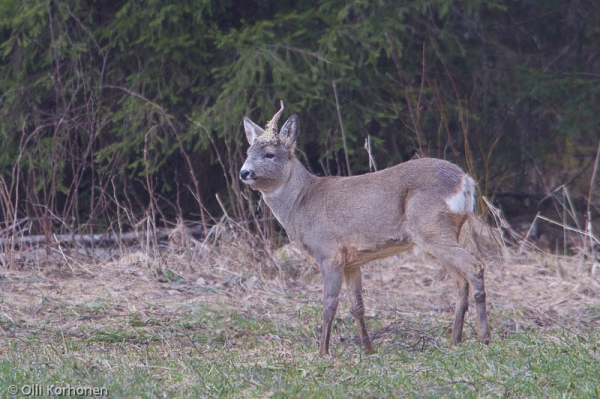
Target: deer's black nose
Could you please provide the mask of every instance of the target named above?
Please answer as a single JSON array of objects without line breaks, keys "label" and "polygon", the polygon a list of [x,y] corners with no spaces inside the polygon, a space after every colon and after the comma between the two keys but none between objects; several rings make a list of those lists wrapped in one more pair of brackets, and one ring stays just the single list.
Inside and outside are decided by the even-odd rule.
[{"label": "deer's black nose", "polygon": [[241,169],[240,176],[241,180],[252,180],[255,178],[255,174],[253,170],[247,170],[243,169],[242,171]]}]

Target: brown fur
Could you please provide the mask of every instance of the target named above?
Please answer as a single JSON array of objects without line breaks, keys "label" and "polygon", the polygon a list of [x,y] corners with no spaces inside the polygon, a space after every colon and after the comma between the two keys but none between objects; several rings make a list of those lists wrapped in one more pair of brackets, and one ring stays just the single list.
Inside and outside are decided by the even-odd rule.
[{"label": "brown fur", "polygon": [[263,198],[292,240],[318,262],[324,281],[324,298],[323,325],[319,352],[321,356],[328,353],[332,322],[337,310],[339,293],[344,280],[350,292],[350,311],[356,321],[362,343],[367,352],[372,352],[372,345],[365,325],[360,266],[370,261],[391,256],[416,246],[440,260],[457,282],[457,304],[452,336],[452,342],[457,345],[461,339],[470,286],[475,299],[479,340],[490,341],[490,333],[487,321],[483,265],[457,242],[461,229],[472,208],[474,201],[474,181],[458,167],[446,161],[428,158],[406,162],[375,173],[349,177],[318,177],[310,174],[293,154],[298,128],[297,116],[292,115],[276,136],[276,125],[268,134],[269,147],[264,145],[263,130],[247,118],[243,121],[250,146],[248,156],[240,174],[243,181],[263,193]]}]

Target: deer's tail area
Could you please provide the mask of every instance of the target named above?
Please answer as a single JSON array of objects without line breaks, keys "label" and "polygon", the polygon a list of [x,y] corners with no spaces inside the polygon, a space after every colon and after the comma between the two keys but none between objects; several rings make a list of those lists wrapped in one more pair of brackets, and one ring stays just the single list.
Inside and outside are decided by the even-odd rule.
[{"label": "deer's tail area", "polygon": [[462,179],[462,189],[465,198],[464,209],[462,213],[473,214],[475,207],[476,183],[474,179],[470,175],[465,174]]},{"label": "deer's tail area", "polygon": [[473,254],[481,258],[496,258],[505,251],[497,230],[493,229],[484,221],[483,217],[478,216],[474,213],[476,198],[476,183],[473,178],[466,174],[462,178],[462,188],[460,192],[463,196],[464,200],[463,206],[460,213],[466,214],[466,219],[461,230],[459,240],[462,245]]},{"label": "deer's tail area", "polygon": [[446,203],[451,212],[461,214],[472,214],[474,211],[475,202],[476,184],[473,178],[466,174],[464,174],[462,178],[460,187],[458,191],[450,197],[446,199]]}]

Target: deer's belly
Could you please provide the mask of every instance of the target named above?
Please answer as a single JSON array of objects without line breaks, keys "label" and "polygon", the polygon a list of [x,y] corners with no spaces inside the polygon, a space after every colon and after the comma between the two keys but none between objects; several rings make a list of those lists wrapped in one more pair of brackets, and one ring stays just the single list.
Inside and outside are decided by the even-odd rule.
[{"label": "deer's belly", "polygon": [[396,242],[386,245],[367,248],[362,248],[351,245],[342,245],[338,250],[336,260],[338,264],[345,265],[345,267],[359,267],[366,263],[376,260],[385,258],[404,252],[413,248],[414,244],[410,242]]}]

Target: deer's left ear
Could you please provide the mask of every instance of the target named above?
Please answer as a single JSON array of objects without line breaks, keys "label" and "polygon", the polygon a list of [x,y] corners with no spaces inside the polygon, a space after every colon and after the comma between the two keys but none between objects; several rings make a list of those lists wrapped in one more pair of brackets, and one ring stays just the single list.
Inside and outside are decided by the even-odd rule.
[{"label": "deer's left ear", "polygon": [[287,120],[281,129],[279,135],[280,141],[284,144],[286,148],[293,148],[295,145],[297,137],[299,124],[298,122],[298,118],[296,114],[294,114]]}]

